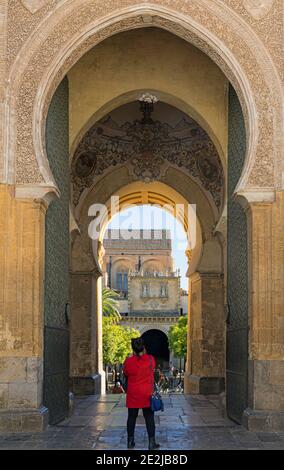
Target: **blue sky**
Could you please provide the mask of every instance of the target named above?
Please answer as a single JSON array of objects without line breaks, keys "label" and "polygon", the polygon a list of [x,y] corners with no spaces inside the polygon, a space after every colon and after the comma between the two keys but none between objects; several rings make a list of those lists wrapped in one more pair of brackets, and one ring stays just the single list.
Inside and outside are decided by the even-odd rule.
[{"label": "blue sky", "polygon": [[108,228],[128,230],[147,229],[157,230],[166,229],[170,230],[174,263],[175,269],[179,268],[181,276],[181,287],[187,290],[187,279],[185,276],[187,269],[187,260],[185,255],[185,251],[187,244],[186,234],[181,223],[171,214],[161,208],[149,205],[142,205],[138,206],[131,206],[131,208],[123,210],[115,216],[109,224]]}]

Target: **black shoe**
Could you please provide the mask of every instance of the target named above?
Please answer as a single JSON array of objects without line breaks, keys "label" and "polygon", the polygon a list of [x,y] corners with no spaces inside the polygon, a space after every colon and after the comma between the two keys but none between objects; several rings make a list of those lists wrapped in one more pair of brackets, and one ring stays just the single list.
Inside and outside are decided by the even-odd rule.
[{"label": "black shoe", "polygon": [[128,437],[127,446],[128,449],[134,448],[135,446],[134,437]]},{"label": "black shoe", "polygon": [[156,443],[155,438],[156,437],[151,437],[153,438],[149,438],[149,450],[154,450],[159,448],[160,446],[160,444]]}]

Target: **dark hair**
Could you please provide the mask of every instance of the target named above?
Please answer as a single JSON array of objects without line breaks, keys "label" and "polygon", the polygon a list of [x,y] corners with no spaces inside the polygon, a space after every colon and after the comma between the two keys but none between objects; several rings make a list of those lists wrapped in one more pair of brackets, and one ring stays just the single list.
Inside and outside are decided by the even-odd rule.
[{"label": "dark hair", "polygon": [[132,348],[135,354],[138,355],[142,352],[144,351],[144,342],[142,337],[138,337],[140,338],[132,338],[131,341]]}]

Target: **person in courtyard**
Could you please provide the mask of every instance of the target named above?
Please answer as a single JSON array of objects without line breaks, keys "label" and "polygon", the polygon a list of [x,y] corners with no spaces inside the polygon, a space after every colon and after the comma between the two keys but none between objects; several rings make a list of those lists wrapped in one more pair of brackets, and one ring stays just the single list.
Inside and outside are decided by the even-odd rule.
[{"label": "person in courtyard", "polygon": [[174,368],[172,364],[172,362],[170,362],[169,373],[168,371],[169,384],[169,388],[172,389],[174,384]]},{"label": "person in courtyard", "polygon": [[115,394],[120,394],[124,393],[124,390],[120,382],[118,381],[113,388],[112,393]]},{"label": "person in courtyard", "polygon": [[159,386],[160,385],[161,377],[161,370],[159,366],[155,369],[154,375],[154,379],[155,383]]},{"label": "person in courtyard", "polygon": [[162,393],[167,393],[169,390],[169,384],[168,379],[164,373],[161,374],[160,384],[160,386],[159,384]]},{"label": "person in courtyard", "polygon": [[156,443],[155,436],[155,428],[154,413],[151,409],[150,405],[151,397],[154,387],[154,379],[155,361],[153,356],[147,354],[145,350],[143,339],[141,338],[133,338],[131,341],[133,352],[133,356],[126,359],[123,370],[125,375],[127,378],[127,386],[126,405],[128,409],[127,432],[128,436],[128,440],[127,444],[128,448],[135,448],[134,434],[137,416],[140,408],[142,409],[146,425],[149,441],[149,450],[153,450],[161,447]]}]

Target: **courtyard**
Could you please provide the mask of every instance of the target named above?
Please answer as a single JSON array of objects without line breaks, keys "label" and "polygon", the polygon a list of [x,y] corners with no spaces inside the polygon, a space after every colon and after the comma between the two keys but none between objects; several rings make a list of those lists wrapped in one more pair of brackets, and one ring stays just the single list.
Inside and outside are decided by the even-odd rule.
[{"label": "courtyard", "polygon": [[[165,412],[156,414],[156,434],[157,440],[161,445],[161,450],[284,450],[284,432],[259,433],[250,432],[243,427],[221,416],[218,396],[186,396],[178,394],[164,396]],[[0,434],[0,449],[35,450],[69,449],[80,450],[125,450],[127,437],[125,427],[127,412],[125,405],[125,397],[121,395],[107,395],[75,398],[73,415],[69,418],[55,426],[50,426],[44,431],[40,433],[18,433]],[[140,414],[137,421],[135,438],[137,450],[147,450],[147,436],[143,418]]]}]

